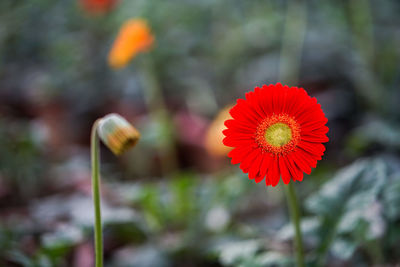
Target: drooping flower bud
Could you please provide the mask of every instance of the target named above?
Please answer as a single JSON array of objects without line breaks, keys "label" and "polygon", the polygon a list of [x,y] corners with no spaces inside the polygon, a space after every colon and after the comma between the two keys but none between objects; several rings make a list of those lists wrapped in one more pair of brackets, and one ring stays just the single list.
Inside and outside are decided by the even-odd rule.
[{"label": "drooping flower bud", "polygon": [[98,134],[103,143],[116,155],[119,155],[125,152],[131,148],[136,144],[140,137],[140,133],[125,119],[118,114],[112,113],[100,119],[98,127]]}]

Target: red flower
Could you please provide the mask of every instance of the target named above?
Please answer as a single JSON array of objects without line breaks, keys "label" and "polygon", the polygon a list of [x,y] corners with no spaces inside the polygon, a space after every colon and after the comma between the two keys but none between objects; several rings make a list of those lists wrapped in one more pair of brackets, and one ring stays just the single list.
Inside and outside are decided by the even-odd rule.
[{"label": "red flower", "polygon": [[288,184],[291,179],[301,181],[304,173],[311,174],[311,168],[315,168],[318,160],[320,160],[325,150],[323,143],[329,140],[326,134],[329,129],[325,126],[327,119],[316,99],[309,96],[303,88],[283,86],[279,83],[275,85],[263,85],[262,88],[256,87],[255,90],[246,94],[246,100],[238,99],[236,104],[230,111],[232,119],[224,121],[227,129],[223,131],[225,137],[223,141],[226,146],[235,147],[228,155],[231,159],[232,164],[239,164],[244,173],[248,173],[249,179],[253,179],[258,183],[266,177],[266,185],[277,186],[281,176],[284,183]]},{"label": "red flower", "polygon": [[90,13],[95,14],[103,14],[108,12],[112,10],[116,4],[117,2],[117,0],[80,0],[80,3],[85,10]]}]

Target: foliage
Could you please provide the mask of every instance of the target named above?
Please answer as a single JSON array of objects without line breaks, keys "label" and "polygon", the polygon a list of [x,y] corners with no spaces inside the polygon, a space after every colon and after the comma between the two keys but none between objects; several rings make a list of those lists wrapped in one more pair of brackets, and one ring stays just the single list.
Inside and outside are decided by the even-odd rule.
[{"label": "foliage", "polygon": [[[365,264],[372,259],[379,265],[384,259],[395,262],[399,260],[393,251],[397,248],[393,245],[400,241],[400,235],[396,234],[400,213],[398,196],[400,180],[398,159],[388,155],[380,157],[361,159],[337,172],[334,177],[327,182],[316,192],[307,198],[305,204],[307,211],[311,214],[302,223],[302,229],[305,233],[306,239],[314,252],[309,256],[311,261],[324,265],[327,254],[334,259],[344,261],[363,260]],[[284,238],[292,237],[293,232],[288,224],[279,234]]]}]

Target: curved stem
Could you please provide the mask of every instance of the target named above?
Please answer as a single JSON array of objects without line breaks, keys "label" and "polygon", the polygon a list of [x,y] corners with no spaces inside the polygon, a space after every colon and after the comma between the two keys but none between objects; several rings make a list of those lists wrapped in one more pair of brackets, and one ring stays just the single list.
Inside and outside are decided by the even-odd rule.
[{"label": "curved stem", "polygon": [[95,250],[95,267],[103,267],[103,243],[102,232],[101,209],[100,188],[99,165],[99,138],[97,134],[97,129],[99,120],[97,120],[93,125],[91,133],[91,147],[92,181],[92,187],[94,210],[95,215],[94,228]]},{"label": "curved stem", "polygon": [[295,233],[295,248],[296,252],[297,266],[301,267],[305,267],[304,260],[304,256],[302,239],[302,235],[300,227],[300,213],[297,201],[295,190],[292,182],[291,181],[288,185],[284,186],[288,202],[288,203],[290,214],[291,219],[294,227]]}]

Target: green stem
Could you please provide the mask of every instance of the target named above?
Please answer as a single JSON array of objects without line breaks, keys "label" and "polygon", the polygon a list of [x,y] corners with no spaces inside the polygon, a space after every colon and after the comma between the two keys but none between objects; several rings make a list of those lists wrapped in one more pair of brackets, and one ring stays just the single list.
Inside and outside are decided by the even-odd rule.
[{"label": "green stem", "polygon": [[99,162],[99,140],[97,130],[99,120],[95,120],[97,121],[93,125],[91,135],[91,153],[92,175],[92,186],[94,209],[95,216],[94,227],[95,251],[95,267],[103,267],[103,243],[102,232],[101,209],[100,191]]},{"label": "green stem", "polygon": [[143,65],[143,70],[145,86],[144,95],[147,107],[150,115],[153,120],[162,123],[162,129],[164,133],[162,140],[160,138],[158,146],[161,153],[161,167],[163,174],[166,174],[177,169],[178,164],[177,161],[177,154],[174,141],[175,141],[175,134],[172,128],[173,123],[168,113],[167,107],[162,93],[162,89],[157,76],[152,55],[150,54],[144,58]]},{"label": "green stem", "polygon": [[351,36],[353,40],[354,46],[359,53],[362,61],[359,67],[357,65],[359,75],[355,75],[355,80],[356,86],[355,88],[359,94],[367,100],[367,103],[376,109],[385,111],[388,105],[382,105],[386,98],[386,91],[383,87],[377,76],[375,75],[376,71],[374,68],[375,55],[373,25],[373,8],[369,0],[352,0],[346,2],[349,6],[349,18],[350,28],[352,32]]},{"label": "green stem", "polygon": [[302,240],[302,236],[300,226],[300,213],[299,208],[297,204],[297,200],[295,190],[292,182],[291,181],[288,185],[284,186],[288,202],[288,203],[290,214],[291,219],[295,230],[295,244],[296,252],[297,266],[299,267],[303,267],[305,266],[304,261],[304,256]]}]

